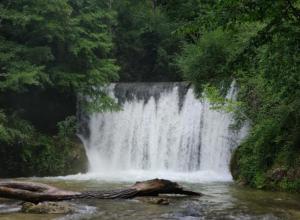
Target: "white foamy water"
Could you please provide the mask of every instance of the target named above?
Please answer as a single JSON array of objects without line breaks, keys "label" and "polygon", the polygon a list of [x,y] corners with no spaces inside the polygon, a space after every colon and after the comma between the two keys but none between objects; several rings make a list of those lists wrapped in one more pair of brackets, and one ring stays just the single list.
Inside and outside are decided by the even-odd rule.
[{"label": "white foamy water", "polygon": [[[97,181],[118,182],[128,182],[143,181],[156,178],[167,179],[173,181],[185,182],[194,183],[222,182],[232,181],[232,178],[230,174],[223,174],[208,170],[191,172],[184,172],[162,171],[154,171],[144,170],[138,169],[140,170],[112,171],[114,172],[98,172],[65,176],[55,177],[54,179],[71,180],[86,181],[93,180]],[[53,180],[53,176],[48,178]]]},{"label": "white foamy water", "polygon": [[[140,180],[158,177],[191,182],[220,181],[228,181],[232,179],[229,170],[229,162],[232,151],[245,134],[244,130],[238,132],[230,130],[229,126],[234,122],[231,114],[213,110],[207,100],[200,100],[196,98],[192,89],[181,83],[141,84],[136,83],[111,85],[110,91],[111,95],[121,102],[123,110],[118,112],[98,113],[91,114],[88,124],[89,136],[84,138],[86,150],[90,165],[89,173],[84,175],[71,176],[67,178],[84,179],[125,180]],[[226,98],[233,99],[235,95],[234,86],[231,86]]]}]

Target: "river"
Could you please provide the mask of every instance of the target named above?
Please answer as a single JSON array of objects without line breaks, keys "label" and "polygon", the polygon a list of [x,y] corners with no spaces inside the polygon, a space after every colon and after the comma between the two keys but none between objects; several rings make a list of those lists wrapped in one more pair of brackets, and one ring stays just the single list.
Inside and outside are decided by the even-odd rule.
[{"label": "river", "polygon": [[[19,212],[20,208],[20,201],[0,200],[0,220],[28,220],[73,219],[88,219],[92,220],[105,219],[143,220],[150,219],[171,219],[186,220],[201,219],[208,220],[212,219],[220,220],[224,219],[257,220],[274,220],[278,219],[287,220],[295,220],[300,219],[300,195],[285,193],[260,191],[238,186],[232,182],[189,183],[183,182],[181,184],[190,189],[203,193],[204,195],[200,197],[170,197],[170,205],[163,205],[149,204],[136,199],[126,200],[89,200],[71,201],[76,207],[77,213],[67,215],[33,214],[26,214]],[[74,180],[66,178],[32,178],[24,180],[36,181],[54,185],[62,188],[76,190],[80,191],[85,190],[109,190],[131,185],[131,182],[127,182],[92,180]]]}]

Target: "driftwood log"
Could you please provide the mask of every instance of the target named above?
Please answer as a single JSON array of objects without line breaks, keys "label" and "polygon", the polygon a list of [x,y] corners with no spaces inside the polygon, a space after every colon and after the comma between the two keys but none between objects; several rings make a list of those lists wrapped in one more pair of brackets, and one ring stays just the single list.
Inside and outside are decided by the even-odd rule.
[{"label": "driftwood log", "polygon": [[199,196],[202,194],[195,192],[186,190],[178,184],[169,180],[159,179],[150,180],[141,182],[137,182],[130,187],[117,190],[107,191],[94,191],[78,192],[62,190],[52,186],[46,184],[31,182],[10,181],[6,181],[0,182],[0,197],[7,198],[16,199],[36,203],[46,201],[58,201],[76,199],[92,198],[101,199],[127,199],[136,197],[141,196],[157,196],[160,194],[178,194],[195,196]]}]

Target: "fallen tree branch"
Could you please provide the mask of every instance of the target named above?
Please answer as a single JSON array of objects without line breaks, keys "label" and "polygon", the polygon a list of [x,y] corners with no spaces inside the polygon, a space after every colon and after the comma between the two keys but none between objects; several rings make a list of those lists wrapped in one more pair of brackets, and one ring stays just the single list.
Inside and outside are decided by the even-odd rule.
[{"label": "fallen tree branch", "polygon": [[141,182],[137,182],[133,185],[131,187],[117,190],[107,191],[94,191],[78,192],[62,190],[52,186],[45,184],[40,183],[30,182],[8,181],[0,182],[0,197],[7,198],[16,199],[36,203],[46,201],[58,201],[76,199],[92,198],[101,199],[127,199],[136,197],[141,196],[157,196],[160,194],[178,194],[194,196],[199,196],[202,194],[195,192],[186,190],[178,184],[169,180],[159,179],[150,180]]}]

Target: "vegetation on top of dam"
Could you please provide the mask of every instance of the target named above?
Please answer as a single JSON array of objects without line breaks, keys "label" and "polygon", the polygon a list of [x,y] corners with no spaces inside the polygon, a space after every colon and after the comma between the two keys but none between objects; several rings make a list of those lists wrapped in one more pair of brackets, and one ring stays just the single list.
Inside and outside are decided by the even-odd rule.
[{"label": "vegetation on top of dam", "polygon": [[[22,1],[1,1],[0,9],[0,177],[62,175],[86,170],[86,157],[83,149],[75,138],[77,94],[88,95],[90,102],[86,104],[88,110],[115,110],[115,104],[99,87],[111,82],[147,82],[190,81],[200,95],[204,91],[213,103],[220,108],[226,103],[226,110],[235,112],[236,124],[231,127],[238,129],[243,121],[247,121],[251,127],[248,138],[238,147],[232,158],[231,168],[234,178],[241,183],[257,188],[296,191],[300,190],[300,52],[300,0],[243,0],[222,1],[210,0],[124,0],[120,1],[76,0],[34,1],[24,0]],[[239,88],[237,101],[229,101],[224,98],[225,90],[234,78]]]}]

